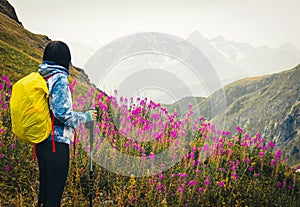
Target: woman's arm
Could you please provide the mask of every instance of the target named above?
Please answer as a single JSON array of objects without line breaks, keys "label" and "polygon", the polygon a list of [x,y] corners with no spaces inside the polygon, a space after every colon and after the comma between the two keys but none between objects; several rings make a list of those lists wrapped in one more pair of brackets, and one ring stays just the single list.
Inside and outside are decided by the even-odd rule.
[{"label": "woman's arm", "polygon": [[63,125],[68,126],[73,128],[77,128],[81,123],[92,121],[91,113],[88,111],[84,113],[82,112],[76,112],[72,110],[72,99],[70,91],[68,84],[68,80],[66,75],[61,74],[57,74],[58,77],[54,84],[50,93],[50,102],[49,100],[50,107],[56,119],[58,119]]}]

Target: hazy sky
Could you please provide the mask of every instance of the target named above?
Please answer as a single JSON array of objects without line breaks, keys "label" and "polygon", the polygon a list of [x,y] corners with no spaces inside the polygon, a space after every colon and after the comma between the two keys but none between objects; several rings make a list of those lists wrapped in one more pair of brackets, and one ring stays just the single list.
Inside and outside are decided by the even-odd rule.
[{"label": "hazy sky", "polygon": [[209,39],[218,36],[222,36],[229,40],[240,42],[248,42],[254,46],[267,45],[273,48],[278,46],[283,43],[288,42],[300,49],[300,11],[300,0],[180,0],[110,0],[108,1],[100,0],[8,0],[15,8],[20,21],[23,23],[24,27],[32,32],[46,35],[52,39],[59,39],[67,42],[76,41],[87,43],[97,41],[103,45],[120,37],[138,32],[159,32],[168,33],[186,39],[188,35],[197,30],[205,37]]}]

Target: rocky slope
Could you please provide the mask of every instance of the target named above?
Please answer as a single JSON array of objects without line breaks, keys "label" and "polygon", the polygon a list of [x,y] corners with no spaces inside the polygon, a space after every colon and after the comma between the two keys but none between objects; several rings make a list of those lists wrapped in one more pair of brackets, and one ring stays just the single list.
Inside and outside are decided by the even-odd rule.
[{"label": "rocky slope", "polygon": [[21,25],[23,24],[19,21],[14,8],[13,7],[7,0],[0,0],[0,12],[6,15],[12,19],[19,24],[21,24]]}]

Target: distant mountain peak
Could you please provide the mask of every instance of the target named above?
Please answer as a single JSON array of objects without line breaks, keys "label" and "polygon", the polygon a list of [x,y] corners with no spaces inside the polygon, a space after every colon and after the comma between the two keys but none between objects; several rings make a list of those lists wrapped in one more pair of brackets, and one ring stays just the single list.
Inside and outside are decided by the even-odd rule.
[{"label": "distant mountain peak", "polygon": [[19,20],[16,14],[14,7],[6,0],[0,0],[0,12],[4,14],[9,17],[15,21],[19,24],[22,25],[22,24]]},{"label": "distant mountain peak", "polygon": [[223,44],[227,42],[227,41],[224,37],[220,36],[213,38],[212,41],[219,44]]},{"label": "distant mountain peak", "polygon": [[197,30],[193,32],[188,36],[187,40],[188,39],[194,39],[194,38],[198,40],[202,40],[200,39],[204,40],[208,40]]}]

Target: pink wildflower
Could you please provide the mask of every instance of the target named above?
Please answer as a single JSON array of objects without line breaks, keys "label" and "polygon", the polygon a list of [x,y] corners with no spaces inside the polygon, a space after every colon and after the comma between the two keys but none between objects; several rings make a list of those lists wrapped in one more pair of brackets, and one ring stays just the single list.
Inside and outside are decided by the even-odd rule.
[{"label": "pink wildflower", "polygon": [[204,191],[204,189],[200,187],[199,186],[198,191],[201,195]]},{"label": "pink wildflower", "polygon": [[164,186],[160,183],[158,183],[158,185],[156,187],[157,190],[160,190],[164,188]]},{"label": "pink wildflower", "polygon": [[270,163],[272,165],[276,165],[276,160],[272,159]]},{"label": "pink wildflower", "polygon": [[149,156],[150,159],[153,160],[155,159],[155,154],[151,152]]},{"label": "pink wildflower", "polygon": [[210,186],[210,182],[207,178],[205,181],[204,179],[204,185],[208,186],[209,184]]},{"label": "pink wildflower", "polygon": [[183,193],[184,191],[185,186],[183,185],[181,185],[177,191],[180,193]]},{"label": "pink wildflower", "polygon": [[221,187],[225,186],[224,185],[224,183],[225,182],[222,181],[218,182],[218,185]]},{"label": "pink wildflower", "polygon": [[250,160],[247,156],[244,160],[245,163],[250,163]]},{"label": "pink wildflower", "polygon": [[237,126],[236,129],[240,135],[243,131],[243,130],[240,126]]},{"label": "pink wildflower", "polygon": [[197,185],[197,181],[195,180],[191,181],[189,181],[188,184],[190,187],[195,186]]},{"label": "pink wildflower", "polygon": [[261,152],[260,150],[259,155],[261,158],[264,157],[265,154],[262,150]]},{"label": "pink wildflower", "polygon": [[269,142],[268,144],[268,148],[269,147],[273,148],[277,145],[273,142]]},{"label": "pink wildflower", "polygon": [[238,175],[235,173],[232,174],[233,179],[238,179]]},{"label": "pink wildflower", "polygon": [[278,159],[276,160],[280,159],[281,155],[281,150],[278,150],[275,155],[275,159]]}]

